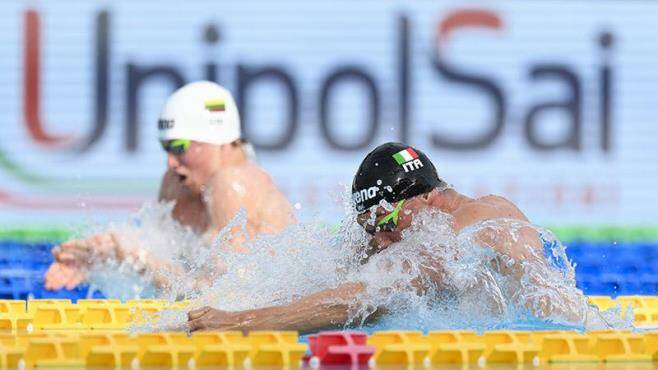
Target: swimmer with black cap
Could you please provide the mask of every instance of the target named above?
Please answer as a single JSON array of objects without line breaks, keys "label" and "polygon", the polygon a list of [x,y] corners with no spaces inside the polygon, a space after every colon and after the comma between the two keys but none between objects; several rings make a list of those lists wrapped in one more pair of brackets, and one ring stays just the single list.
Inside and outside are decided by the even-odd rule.
[{"label": "swimmer with black cap", "polygon": [[[456,234],[469,225],[489,220],[500,219],[528,222],[526,216],[512,203],[505,198],[491,195],[475,199],[459,193],[440,178],[434,165],[424,153],[413,147],[399,143],[386,143],[376,148],[367,155],[359,167],[353,182],[352,193],[354,208],[358,212],[357,221],[372,237],[367,253],[368,257],[380,252],[402,239],[402,231],[410,227],[414,216],[423,211],[434,210],[450,215],[451,226]],[[348,282],[329,289],[300,298],[290,304],[238,312],[228,312],[206,307],[189,312],[188,323],[191,330],[296,330],[302,332],[309,332],[332,327],[340,327],[348,323],[350,311],[350,302],[358,302],[366,287],[364,282]],[[521,230],[513,236],[506,232],[494,231],[486,228],[477,236],[482,245],[492,248],[497,254],[497,258],[504,256],[508,259],[529,261],[535,259],[534,263],[543,263],[542,243],[536,230],[530,228]],[[440,257],[428,255],[417,278],[411,283],[420,294],[426,294],[426,281],[435,286],[442,286],[442,263]],[[498,272],[521,279],[524,274],[522,262],[509,266],[497,263]],[[538,308],[532,307],[538,317],[547,317],[556,313],[550,303],[542,302]],[[378,307],[375,312],[362,320],[371,320],[386,311],[386,307]],[[579,312],[560,312],[576,320],[580,320]],[[491,307],[492,312],[502,307]]]},{"label": "swimmer with black cap", "polygon": [[[410,226],[414,215],[425,209],[436,209],[451,216],[452,227],[457,233],[467,226],[486,220],[501,218],[528,221],[524,214],[510,201],[500,196],[490,195],[475,199],[462,194],[457,191],[440,178],[434,165],[422,151],[407,145],[390,142],[379,146],[366,156],[356,173],[352,187],[354,206],[358,214],[357,221],[372,237],[368,255],[385,248],[389,245],[400,240],[402,231]],[[528,237],[536,239],[536,233],[529,233]],[[541,243],[532,241],[540,248]]]}]

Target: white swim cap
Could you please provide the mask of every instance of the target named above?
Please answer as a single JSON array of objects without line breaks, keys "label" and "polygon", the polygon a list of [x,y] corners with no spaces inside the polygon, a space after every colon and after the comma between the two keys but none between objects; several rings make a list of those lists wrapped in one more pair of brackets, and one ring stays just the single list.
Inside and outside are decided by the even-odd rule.
[{"label": "white swim cap", "polygon": [[176,91],[169,97],[162,111],[158,122],[159,136],[160,140],[185,139],[219,145],[233,142],[241,137],[240,120],[238,110],[233,97],[229,91],[214,82],[206,81],[199,81],[187,84]]}]

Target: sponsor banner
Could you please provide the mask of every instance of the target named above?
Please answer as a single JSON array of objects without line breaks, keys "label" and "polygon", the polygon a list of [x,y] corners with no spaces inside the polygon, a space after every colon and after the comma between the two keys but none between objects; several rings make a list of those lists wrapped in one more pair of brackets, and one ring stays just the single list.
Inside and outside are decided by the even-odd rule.
[{"label": "sponsor banner", "polygon": [[[4,130],[0,139],[0,224],[81,222],[93,218],[121,217],[137,208],[145,200],[154,199],[167,160],[157,140],[157,131],[172,124],[157,117],[167,95],[186,82],[202,79],[216,80],[234,93],[242,114],[243,133],[256,147],[259,163],[268,170],[293,203],[300,203],[302,220],[319,217],[333,222],[342,213],[341,196],[350,197],[349,183],[363,155],[380,143],[391,140],[409,143],[423,150],[435,163],[442,177],[468,195],[501,194],[517,202],[531,219],[550,224],[652,224],[658,199],[656,96],[658,92],[658,3],[637,1],[401,1],[264,1],[238,2],[188,1],[183,8],[178,1],[161,0],[155,8],[150,2],[114,1],[0,2],[0,108]],[[398,153],[405,169],[414,169],[413,153]],[[224,101],[206,101],[205,108],[213,112],[224,111]]]}]

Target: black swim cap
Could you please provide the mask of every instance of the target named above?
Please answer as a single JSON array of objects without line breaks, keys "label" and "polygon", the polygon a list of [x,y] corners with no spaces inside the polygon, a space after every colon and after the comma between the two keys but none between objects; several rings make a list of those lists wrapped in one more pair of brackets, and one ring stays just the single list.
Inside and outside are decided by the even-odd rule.
[{"label": "black swim cap", "polygon": [[439,178],[435,167],[426,155],[420,151],[409,146],[399,143],[389,142],[379,146],[369,153],[361,163],[354,178],[352,186],[352,200],[357,211],[362,212],[383,200],[392,203],[426,193],[438,187],[446,186],[445,182]]}]

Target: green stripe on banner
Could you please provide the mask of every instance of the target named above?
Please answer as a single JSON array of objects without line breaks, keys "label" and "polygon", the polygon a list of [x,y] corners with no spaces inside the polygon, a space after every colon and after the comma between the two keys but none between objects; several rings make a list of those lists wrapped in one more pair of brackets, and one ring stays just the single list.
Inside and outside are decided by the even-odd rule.
[{"label": "green stripe on banner", "polygon": [[572,226],[570,227],[549,227],[562,241],[566,242],[579,240],[609,242],[613,241],[618,242],[654,242],[658,241],[658,227],[654,226],[640,226],[624,227],[616,226],[594,227],[586,227]]},{"label": "green stripe on banner", "polygon": [[[566,242],[579,240],[609,242],[613,241],[620,242],[658,242],[658,226],[647,226],[625,227],[611,226],[599,227],[571,226],[567,227],[562,226],[558,227],[549,227],[562,241]],[[52,242],[64,240],[70,238],[76,230],[80,232],[80,228],[51,228],[45,227],[39,228],[31,227],[0,228],[0,241],[35,242]],[[334,230],[338,231],[338,227]]]},{"label": "green stripe on banner", "polygon": [[0,241],[13,241],[26,243],[49,242],[53,242],[62,241],[70,238],[73,233],[73,230],[61,228],[54,228],[50,229],[46,228],[23,228],[1,229],[0,227]]}]

